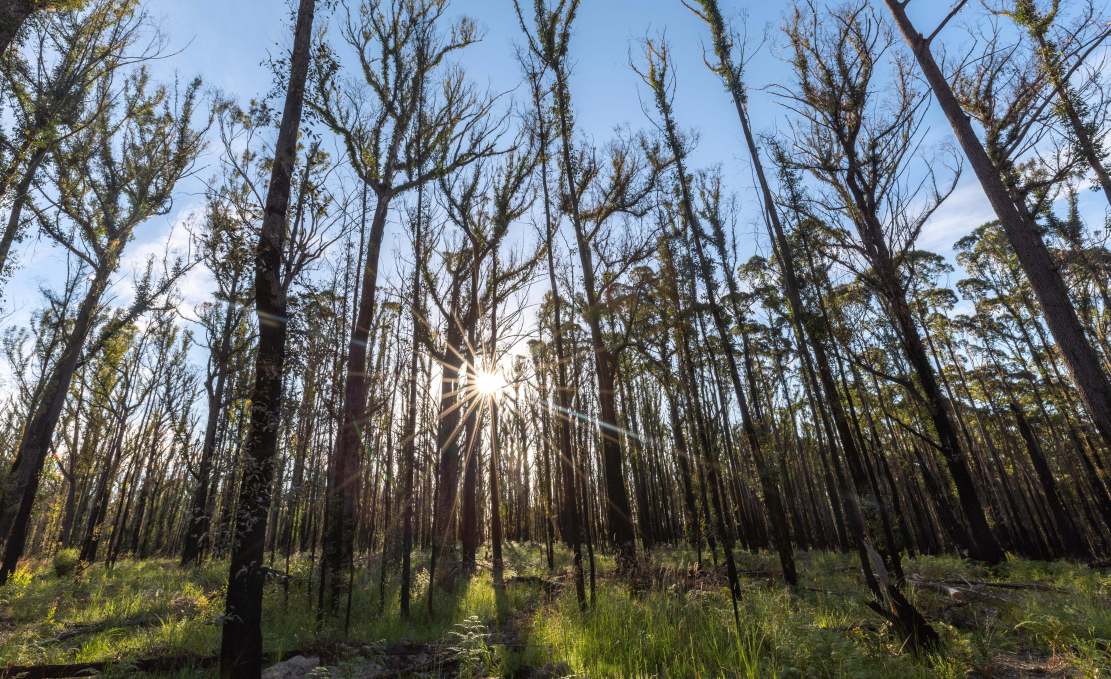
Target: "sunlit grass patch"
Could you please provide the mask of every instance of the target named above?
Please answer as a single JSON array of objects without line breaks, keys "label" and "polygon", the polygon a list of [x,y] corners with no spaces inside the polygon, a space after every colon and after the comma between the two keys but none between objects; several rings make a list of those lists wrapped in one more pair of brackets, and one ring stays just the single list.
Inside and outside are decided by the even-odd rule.
[{"label": "sunlit grass patch", "polygon": [[215,618],[223,603],[217,594],[222,586],[221,564],[213,564],[197,571],[183,571],[169,560],[123,561],[109,569],[99,565],[59,577],[49,563],[35,563],[25,566],[20,576],[0,590],[0,603],[14,626],[0,637],[0,662],[7,664],[66,663],[138,657],[166,649],[189,649],[207,653],[213,636],[199,629]]},{"label": "sunlit grass patch", "polygon": [[[904,679],[1000,674],[1005,662],[1063,667],[1077,676],[1099,676],[1110,666],[1111,584],[1108,575],[1077,564],[1011,561],[992,569],[948,557],[922,557],[905,561],[908,575],[927,581],[1012,583],[1037,587],[997,588],[999,597],[965,604],[925,586],[907,589],[945,642],[936,654],[918,657],[906,652],[866,605],[867,594],[852,556],[822,552],[798,553],[801,587],[791,592],[778,579],[778,560],[773,554],[737,554],[744,577],[738,634],[721,568],[704,552],[703,575],[658,587],[633,587],[613,574],[612,557],[598,555],[597,606],[581,614],[569,576],[570,554],[564,547],[555,549],[556,568],[549,574],[543,545],[508,544],[505,548],[507,585],[501,594],[493,587],[485,554],[479,553],[480,571],[458,581],[454,591],[436,591],[431,615],[427,607],[427,555],[414,551],[414,585],[410,618],[400,617],[396,568],[389,567],[384,596],[379,592],[377,559],[355,572],[349,630],[344,629],[346,601],[335,617],[316,618],[317,589],[309,589],[312,561],[294,558],[288,588],[273,580],[265,589],[263,633],[268,655],[338,647],[374,648],[400,642],[464,647],[473,672],[509,676],[523,667],[548,667],[556,675],[571,673],[593,677],[898,677]],[[227,566],[215,561],[197,569],[182,569],[169,559],[122,561],[109,570],[100,565],[59,577],[49,561],[25,564],[0,592],[0,664],[44,664],[186,655],[211,658],[218,650]],[[685,574],[697,561],[691,550],[659,548],[648,555],[654,564]],[[184,667],[170,677],[208,676],[212,671]],[[548,603],[544,591],[556,580],[563,582],[562,590]],[[122,664],[116,676],[131,676]]]},{"label": "sunlit grass patch", "polygon": [[547,648],[552,657],[564,660],[575,673],[591,676],[713,676],[740,669],[743,676],[767,676],[776,665],[775,652],[767,632],[758,625],[749,626],[740,639],[735,635],[727,597],[715,594],[677,595],[653,592],[642,596],[633,594],[618,584],[606,582],[600,585],[595,607],[585,613],[580,612],[573,592],[565,592],[551,608],[542,609],[535,615],[533,635],[536,643]]},{"label": "sunlit grass patch", "polygon": [[[827,553],[799,554],[803,588],[792,593],[779,583],[747,577],[740,606],[742,626],[738,637],[725,585],[707,590],[631,592],[623,583],[608,578],[600,584],[596,609],[580,614],[573,591],[565,590],[556,603],[535,613],[533,637],[552,657],[565,661],[573,671],[585,676],[727,676],[956,678],[992,668],[1002,655],[1020,653],[1070,666],[1078,676],[1097,676],[1098,668],[1107,668],[1107,620],[1106,577],[1077,564],[1038,564],[1014,561],[994,570],[948,557],[925,557],[907,561],[906,570],[928,580],[985,580],[1042,583],[1052,590],[1009,590],[1007,607],[970,606],[977,618],[974,627],[959,628],[946,621],[944,612],[952,604],[934,592],[909,588],[944,640],[937,653],[918,656],[908,653],[865,605],[867,594],[851,556]],[[657,563],[686,568],[695,562],[690,552],[660,550],[652,554]],[[739,559],[743,571],[758,572],[776,568],[773,556],[742,554]]]}]

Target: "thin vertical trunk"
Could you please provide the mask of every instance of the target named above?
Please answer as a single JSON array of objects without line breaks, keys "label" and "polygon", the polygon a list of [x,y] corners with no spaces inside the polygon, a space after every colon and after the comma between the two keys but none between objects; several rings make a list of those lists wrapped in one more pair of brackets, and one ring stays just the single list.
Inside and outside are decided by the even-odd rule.
[{"label": "thin vertical trunk", "polygon": [[598,391],[599,427],[602,445],[602,470],[606,486],[607,525],[610,539],[617,552],[619,570],[633,569],[636,563],[635,537],[622,468],[622,453],[620,439],[617,433],[616,400],[614,377],[614,358],[606,345],[601,324],[601,308],[597,295],[593,256],[593,245],[587,235],[587,228],[580,213],[581,195],[572,152],[571,103],[565,65],[562,61],[554,65],[556,109],[560,132],[561,150],[568,200],[568,213],[575,231],[577,248],[583,272],[583,287],[586,299],[585,315],[590,332]]},{"label": "thin vertical trunk", "polygon": [[[784,580],[790,586],[796,585],[798,580],[786,511],[775,476],[765,457],[764,446],[741,377],[729,331],[720,305],[712,292],[716,286],[710,260],[703,246],[704,235],[693,205],[690,182],[685,163],[685,151],[679,138],[665,90],[666,84],[661,83],[657,91],[657,105],[662,116],[663,128],[675,159],[678,182],[679,200],[682,216],[690,231],[698,268],[704,285],[709,292],[706,302],[724,350],[727,366],[741,415],[741,424],[755,464],[773,532],[774,545],[778,553]],[[725,541],[725,536],[721,536],[727,555],[727,563],[732,561],[731,540]],[[732,292],[733,284],[731,274],[727,271],[725,276]],[[750,388],[755,389],[749,369]],[[712,484],[718,473],[712,469]]]},{"label": "thin vertical trunk", "polygon": [[22,214],[32,183],[39,168],[47,155],[47,148],[43,146],[35,151],[29,159],[22,176],[16,186],[12,204],[9,209],[8,219],[3,233],[0,237],[0,275],[4,274],[12,247],[18,238],[21,227]]},{"label": "thin vertical trunk", "polygon": [[781,266],[793,327],[801,344],[805,339],[813,350],[824,402],[829,406],[843,451],[846,456],[853,482],[851,487],[841,474],[841,496],[845,503],[846,522],[856,544],[860,562],[866,581],[876,600],[873,604],[879,613],[896,624],[901,634],[916,647],[935,645],[939,639],[935,631],[895,585],[885,577],[882,560],[871,545],[863,507],[878,509],[878,498],[870,496],[860,453],[842,405],[824,345],[807,325],[793,254],[785,234],[749,121],[746,92],[733,63],[728,34],[716,0],[702,0],[703,18],[710,26],[721,75],[732,96],[756,175],[766,223],[775,253]]},{"label": "thin vertical trunk", "polygon": [[[503,558],[502,549],[503,529],[501,512],[499,482],[500,449],[499,414],[497,399],[502,395],[496,393],[487,395],[491,426],[490,437],[489,484],[492,555],[492,575],[495,588],[503,586]],[[497,321],[498,299],[497,283],[498,279],[498,254],[496,250],[492,254],[492,262],[488,294],[492,300],[490,311],[491,334],[489,345],[487,370],[496,370],[498,331]]]},{"label": "thin vertical trunk", "polygon": [[402,436],[403,445],[401,465],[402,483],[401,491],[402,513],[402,562],[400,596],[400,617],[407,619],[410,614],[411,588],[411,554],[414,542],[414,506],[416,501],[414,479],[416,463],[417,416],[419,412],[417,382],[420,375],[420,350],[426,341],[427,321],[423,313],[424,298],[422,269],[424,265],[423,252],[423,236],[422,193],[418,193],[418,201],[414,233],[414,268],[412,282],[412,343],[407,390],[408,405]]},{"label": "thin vertical trunk", "polygon": [[255,679],[261,675],[262,651],[261,617],[264,576],[262,569],[263,551],[270,497],[273,459],[277,451],[287,328],[287,298],[281,283],[283,244],[309,61],[316,0],[300,0],[297,16],[287,89],[255,259],[254,295],[258,326],[258,344],[255,365],[255,379],[251,392],[251,421],[236,517],[235,540],[232,547],[220,657],[220,677]]},{"label": "thin vertical trunk", "polygon": [[[451,569],[443,567],[440,562],[448,555],[454,553],[460,472],[461,409],[465,405],[459,391],[461,360],[465,347],[463,339],[463,322],[459,317],[462,278],[457,276],[452,282],[443,357],[441,363],[441,379],[439,413],[436,440],[439,456],[436,469],[436,490],[433,514],[432,543],[430,558],[430,579],[435,586],[449,585],[445,577]],[[431,607],[433,587],[429,587],[429,607]]]},{"label": "thin vertical trunk", "polygon": [[362,442],[365,436],[369,387],[366,372],[370,359],[370,333],[376,307],[378,268],[391,194],[379,192],[372,221],[355,321],[348,347],[339,436],[336,440],[334,455],[328,470],[325,511],[327,534],[323,542],[322,579],[330,609],[334,610],[340,601],[344,581],[343,571],[351,560],[357,520],[357,496],[361,476]]},{"label": "thin vertical trunk", "polygon": [[[545,234],[548,281],[553,307],[551,330],[555,354],[555,381],[557,438],[559,459],[562,481],[562,525],[564,538],[572,549],[572,564],[577,600],[581,610],[586,610],[586,605],[579,512],[577,506],[577,485],[574,466],[571,431],[572,397],[567,371],[567,354],[564,341],[562,316],[563,300],[558,286],[554,255],[557,224],[552,214],[548,163],[549,157],[548,125],[543,115],[544,108],[539,83],[533,78],[532,86],[534,105],[538,117],[537,126],[539,140],[541,183],[545,221]],[[551,408],[550,402],[544,407]]]},{"label": "thin vertical trunk", "polygon": [[95,323],[96,311],[118,261],[122,243],[114,242],[109,244],[106,261],[97,269],[86,296],[81,304],[58,361],[39,394],[16,453],[12,467],[0,490],[0,536],[5,539],[3,557],[0,567],[0,584],[6,583],[22,555],[26,544],[31,512],[46,457],[72,381],[82,354],[85,342]]},{"label": "thin vertical trunk", "polygon": [[225,391],[233,330],[232,323],[236,292],[233,284],[226,307],[219,348],[213,359],[216,377],[208,398],[208,412],[198,468],[195,489],[192,500],[181,559],[181,566],[190,566],[199,564],[206,546],[211,519],[207,511],[209,503],[209,486],[216,446],[218,425],[224,411]]}]

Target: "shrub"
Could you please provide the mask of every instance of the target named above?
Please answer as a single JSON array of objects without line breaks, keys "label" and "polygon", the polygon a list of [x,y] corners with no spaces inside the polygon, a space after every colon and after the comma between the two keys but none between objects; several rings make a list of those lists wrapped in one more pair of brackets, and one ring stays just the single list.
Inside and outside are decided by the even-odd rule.
[{"label": "shrub", "polygon": [[75,571],[79,561],[79,553],[77,549],[69,548],[58,551],[53,558],[53,569],[57,577],[64,577],[70,575]]}]

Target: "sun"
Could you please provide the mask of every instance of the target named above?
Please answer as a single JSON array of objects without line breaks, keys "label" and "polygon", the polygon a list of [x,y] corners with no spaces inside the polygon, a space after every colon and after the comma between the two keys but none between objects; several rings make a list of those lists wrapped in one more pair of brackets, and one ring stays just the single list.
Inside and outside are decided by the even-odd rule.
[{"label": "sun", "polygon": [[495,396],[499,394],[506,388],[507,384],[503,376],[499,372],[484,370],[478,370],[475,376],[475,387],[478,392],[485,396]]}]

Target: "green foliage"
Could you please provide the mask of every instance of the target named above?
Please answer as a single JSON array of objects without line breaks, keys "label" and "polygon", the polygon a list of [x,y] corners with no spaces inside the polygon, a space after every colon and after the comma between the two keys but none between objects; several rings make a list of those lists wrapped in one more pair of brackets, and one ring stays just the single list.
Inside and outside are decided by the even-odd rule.
[{"label": "green foliage", "polygon": [[59,577],[65,577],[72,574],[76,569],[79,563],[79,551],[74,548],[66,548],[58,551],[54,556],[52,560],[52,564],[55,575]]},{"label": "green foliage", "polygon": [[456,624],[448,634],[449,649],[455,656],[459,663],[458,677],[468,679],[488,676],[497,664],[498,660],[497,654],[489,642],[491,635],[486,625],[476,616],[469,616],[461,622]]},{"label": "green foliage", "polygon": [[42,7],[47,10],[52,11],[75,11],[80,9],[85,6],[87,0],[42,0]]},{"label": "green foliage", "polygon": [[[918,678],[1005,674],[1009,657],[1033,658],[1075,669],[1079,676],[1098,676],[1097,668],[1108,666],[1108,578],[1076,564],[1011,561],[994,573],[950,557],[927,557],[908,562],[906,570],[928,580],[966,580],[1037,584],[1053,589],[1016,590],[1005,599],[956,606],[945,597],[925,589],[910,593],[942,635],[945,647],[936,655],[917,657],[901,649],[883,624],[863,604],[867,595],[850,556],[829,553],[800,553],[799,562],[805,589],[791,593],[764,580],[746,580],[741,605],[742,631],[736,635],[727,590],[679,583],[668,589],[632,593],[627,586],[607,578],[600,581],[596,607],[581,615],[572,591],[565,590],[555,603],[533,615],[533,639],[548,657],[566,662],[575,674],[593,677],[683,676],[688,677],[889,677]],[[678,549],[653,553],[653,563],[684,572],[692,555]],[[775,561],[771,555],[743,555],[740,568],[747,572],[767,571]]]}]

